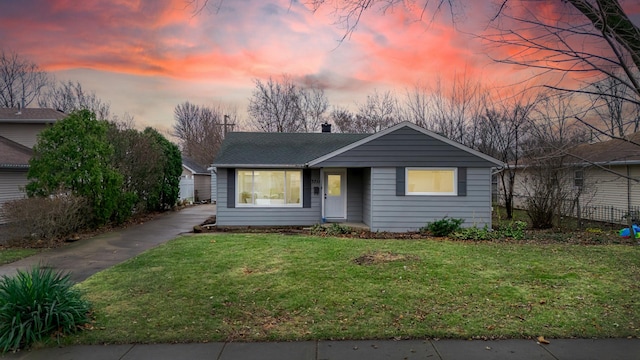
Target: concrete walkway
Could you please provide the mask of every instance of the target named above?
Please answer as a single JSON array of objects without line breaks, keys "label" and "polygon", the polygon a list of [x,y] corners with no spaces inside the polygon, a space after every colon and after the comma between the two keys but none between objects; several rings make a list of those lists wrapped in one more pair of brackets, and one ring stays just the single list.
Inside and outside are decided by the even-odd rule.
[{"label": "concrete walkway", "polygon": [[41,264],[54,268],[71,272],[71,279],[76,282],[82,281],[94,274],[126,260],[176,237],[181,234],[192,231],[194,226],[200,224],[209,217],[215,214],[215,205],[206,204],[189,207],[176,212],[169,212],[161,215],[145,223],[116,230],[87,239],[75,242],[71,244],[22,259],[16,262],[0,266],[0,276],[15,274],[17,269],[27,269],[34,265]]},{"label": "concrete walkway", "polygon": [[172,359],[211,360],[279,360],[287,359],[304,360],[369,360],[388,359],[409,360],[420,359],[427,360],[500,359],[523,360],[536,359],[547,360],[640,360],[640,339],[606,339],[598,340],[576,339],[551,339],[549,345],[542,345],[532,340],[469,341],[461,340],[409,340],[395,341],[389,340],[375,341],[371,340],[355,341],[319,341],[280,343],[216,343],[140,345],[78,346],[27,351],[3,355],[0,359],[51,360],[79,360],[84,359],[107,360],[168,360]]}]

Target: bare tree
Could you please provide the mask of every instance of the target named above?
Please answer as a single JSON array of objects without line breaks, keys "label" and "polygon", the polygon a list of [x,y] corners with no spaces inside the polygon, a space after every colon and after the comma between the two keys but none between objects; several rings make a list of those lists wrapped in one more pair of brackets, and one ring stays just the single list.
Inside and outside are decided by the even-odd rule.
[{"label": "bare tree", "polygon": [[0,50],[0,107],[10,108],[25,107],[29,105],[38,98],[41,92],[50,82],[50,78],[48,74],[40,69],[38,65],[21,56],[14,52],[9,52],[4,50]]},{"label": "bare tree", "polygon": [[526,157],[531,158],[550,153],[561,153],[569,148],[589,140],[589,133],[580,122],[575,120],[575,114],[583,111],[582,106],[577,103],[581,100],[574,95],[552,90],[541,95],[532,110],[530,128],[531,142],[527,146],[529,152]]},{"label": "bare tree", "polygon": [[38,105],[41,107],[56,109],[68,114],[77,110],[87,109],[96,114],[96,117],[101,120],[105,120],[109,119],[110,113],[110,104],[101,100],[94,92],[88,92],[84,90],[79,82],[73,82],[69,81],[51,85],[43,92],[38,99]]},{"label": "bare tree", "polygon": [[296,84],[291,76],[285,74],[279,79],[270,78],[265,82],[255,79],[255,88],[249,101],[248,111],[251,121],[256,129],[266,132],[312,132],[317,130],[324,119],[324,114],[329,107],[327,99],[322,89],[314,85],[307,87]]},{"label": "bare tree", "polygon": [[333,123],[336,127],[336,131],[342,133],[356,133],[355,120],[355,115],[346,108],[339,107],[335,107],[331,112],[329,117]]},{"label": "bare tree", "polygon": [[212,107],[200,106],[189,102],[185,102],[177,105],[174,111],[174,117],[175,123],[173,127],[173,135],[177,137],[183,154],[195,161],[203,166],[207,166],[211,164],[220,147],[225,134],[237,122],[237,112],[235,109],[218,105]]},{"label": "bare tree", "polygon": [[389,91],[382,93],[375,90],[373,94],[367,96],[365,103],[358,106],[358,110],[355,116],[353,127],[356,133],[374,133],[389,127],[401,121],[398,101],[393,94]]},{"label": "bare tree", "polygon": [[329,107],[328,100],[323,89],[317,86],[317,84],[313,84],[311,86],[301,90],[301,106],[304,118],[303,128],[304,132],[314,132],[318,130],[320,126],[325,120],[325,114]]},{"label": "bare tree", "polygon": [[588,118],[596,117],[599,121],[593,124],[602,131],[595,134],[597,138],[601,137],[597,135],[604,135],[605,140],[610,136],[624,137],[640,130],[640,103],[627,100],[632,96],[630,88],[621,84],[616,78],[606,78],[593,84],[590,88],[593,93],[589,96],[592,101],[592,105],[586,116]]},{"label": "bare tree", "polygon": [[429,88],[421,82],[417,82],[410,90],[408,89],[405,94],[404,101],[400,109],[402,120],[412,122],[419,126],[430,129],[437,132],[430,121],[433,113],[431,98],[431,93]]},{"label": "bare tree", "polygon": [[[553,2],[555,17],[546,16],[535,6],[501,6],[500,21],[494,21],[494,33],[481,37],[500,47],[506,46],[512,49],[507,56],[493,58],[498,62],[528,67],[541,70],[541,74],[553,73],[563,75],[555,78],[561,80],[572,76],[574,80],[581,80],[583,85],[575,87],[547,81],[546,86],[564,91],[616,97],[621,94],[604,94],[590,85],[605,78],[613,78],[618,85],[630,89],[621,96],[627,101],[640,103],[640,81],[638,75],[640,68],[640,28],[631,21],[617,0],[569,0]],[[504,0],[503,4],[516,1]]]},{"label": "bare tree", "polygon": [[574,114],[580,109],[575,109],[575,96],[561,92],[552,91],[538,101],[533,109],[528,127],[529,136],[523,146],[524,160],[519,181],[523,183],[522,189],[526,198],[525,203],[525,208],[534,228],[549,228],[553,226],[554,215],[567,214],[573,214],[575,210],[580,211],[580,197],[587,193],[588,186],[583,183],[579,186],[574,186],[574,171],[582,168],[574,165],[575,161],[567,154],[567,150],[587,140],[587,132],[583,125],[574,119]]},{"label": "bare tree", "polygon": [[511,219],[513,215],[515,184],[517,169],[523,156],[523,146],[529,135],[529,129],[530,117],[537,99],[527,99],[523,97],[513,98],[487,107],[484,115],[479,119],[476,148],[480,151],[502,161],[506,165],[499,173],[500,187],[507,214],[507,218]]},{"label": "bare tree", "polygon": [[[429,111],[424,110],[427,118],[424,126],[450,139],[471,147],[475,147],[478,119],[485,112],[486,92],[479,82],[472,80],[466,72],[455,76],[449,89],[445,87],[441,78],[437,78],[433,89],[426,95],[412,95],[413,100],[419,96],[426,98],[423,107],[428,105]],[[408,107],[415,108],[415,103]],[[425,87],[422,91],[427,91]]]}]

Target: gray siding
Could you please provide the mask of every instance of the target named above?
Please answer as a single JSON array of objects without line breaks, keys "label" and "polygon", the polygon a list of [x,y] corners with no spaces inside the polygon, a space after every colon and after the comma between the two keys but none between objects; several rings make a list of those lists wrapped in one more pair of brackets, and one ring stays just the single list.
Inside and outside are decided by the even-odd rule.
[{"label": "gray siding", "polygon": [[[240,207],[232,208],[227,207],[227,168],[217,168],[217,207],[216,205],[217,216],[216,220],[218,225],[223,226],[308,226],[321,222],[321,199],[320,194],[311,194],[311,208],[244,208]],[[320,172],[317,168],[311,171],[311,179],[312,187],[318,186],[320,182]]]},{"label": "gray siding", "polygon": [[36,144],[37,140],[37,135],[44,129],[49,125],[43,124],[21,124],[5,123],[0,125],[0,135],[4,137],[27,147],[32,148]]},{"label": "gray siding", "polygon": [[395,167],[399,166],[460,167],[492,167],[494,164],[475,155],[410,128],[404,127],[331,158],[317,165],[321,167]]},{"label": "gray siding", "polygon": [[428,222],[441,219],[446,216],[452,218],[461,218],[465,220],[463,227],[491,225],[491,171],[490,167],[482,168],[467,168],[467,196],[396,196],[396,168],[392,167],[371,169],[371,221],[369,225],[372,231],[380,231],[401,232],[417,230]]},{"label": "gray siding", "polygon": [[365,225],[370,225],[371,221],[371,168],[364,168],[363,171],[363,205],[362,203],[363,209],[363,218],[362,220]]},{"label": "gray siding", "polygon": [[363,208],[362,203],[363,199],[362,176],[363,173],[362,169],[347,169],[347,222],[362,222],[363,214]]},{"label": "gray siding", "polygon": [[[25,198],[26,195],[23,189],[28,182],[27,177],[27,171],[9,170],[4,170],[0,169],[0,209],[4,203],[11,200]],[[5,221],[0,212],[0,224],[5,223]]]}]

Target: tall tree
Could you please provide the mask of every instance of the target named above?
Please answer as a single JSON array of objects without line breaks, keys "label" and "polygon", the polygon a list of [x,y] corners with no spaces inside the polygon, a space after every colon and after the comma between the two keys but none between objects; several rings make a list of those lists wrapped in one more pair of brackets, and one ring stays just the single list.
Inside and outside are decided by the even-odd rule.
[{"label": "tall tree", "polygon": [[355,126],[354,128],[355,120],[355,115],[345,108],[341,107],[336,107],[330,112],[329,119],[332,121],[336,128],[336,132],[345,133],[351,133],[355,132]]},{"label": "tall tree", "polygon": [[237,112],[234,108],[218,105],[211,107],[197,105],[189,102],[185,102],[177,105],[174,111],[174,118],[173,135],[179,139],[179,144],[183,154],[205,167],[211,164],[217,153],[224,138],[225,132],[233,130],[233,126],[237,121]]},{"label": "tall tree", "polygon": [[38,65],[21,56],[14,52],[0,50],[0,107],[11,108],[15,108],[29,105],[40,96],[42,91],[50,82],[50,78],[48,74],[40,69]]},{"label": "tall tree", "polygon": [[400,121],[399,105],[395,96],[389,91],[381,93],[374,89],[373,94],[368,95],[365,103],[359,105],[355,118],[355,122],[354,126],[357,132],[364,133],[374,133],[394,125]]},{"label": "tall tree", "polygon": [[530,99],[520,98],[511,98],[510,101],[504,101],[486,107],[485,114],[479,120],[476,148],[480,151],[502,161],[505,165],[498,175],[500,180],[503,200],[506,208],[507,218],[513,218],[515,183],[518,166],[524,154],[522,147],[529,134],[528,127],[532,110],[536,102]]},{"label": "tall tree", "polygon": [[180,176],[182,172],[182,164],[181,153],[177,145],[173,144],[155,129],[148,127],[142,133],[149,138],[161,152],[161,156],[159,178],[150,192],[148,204],[152,207],[148,210],[164,210],[172,208],[177,202],[179,195],[179,186]]},{"label": "tall tree", "polygon": [[52,84],[43,91],[38,99],[38,104],[40,107],[56,109],[68,114],[74,111],[86,109],[96,114],[97,118],[101,120],[108,120],[110,115],[110,104],[101,100],[95,93],[84,90],[79,82],[67,81],[69,82],[60,82],[56,84]]},{"label": "tall tree", "polygon": [[249,100],[248,112],[253,126],[260,131],[269,132],[315,132],[324,118],[324,114],[329,107],[328,102],[323,90],[315,85],[307,87],[296,84],[291,76],[283,75],[279,80],[271,77],[265,82],[255,78],[255,88]]},{"label": "tall tree", "polygon": [[48,196],[68,192],[87,198],[93,210],[93,219],[96,224],[103,224],[111,220],[117,212],[121,199],[122,175],[116,171],[112,165],[111,159],[114,150],[107,137],[108,123],[97,119],[94,113],[87,110],[81,110],[71,114],[64,119],[47,128],[41,132],[37,143],[34,147],[34,155],[30,162],[30,167],[28,173],[29,182],[26,187],[28,196]]},{"label": "tall tree", "polygon": [[510,48],[509,55],[495,57],[498,62],[523,66],[562,75],[561,79],[575,74],[574,80],[583,81],[581,86],[570,86],[547,81],[547,86],[561,90],[599,95],[598,90],[590,87],[591,84],[604,78],[612,78],[630,90],[626,99],[637,103],[640,102],[640,80],[638,76],[640,68],[640,28],[632,22],[617,0],[572,0],[551,2],[553,16],[547,16],[543,6],[534,6],[529,3],[522,3],[512,0],[504,0],[499,14],[500,20],[493,22],[495,32],[482,37],[499,46],[506,46]]}]

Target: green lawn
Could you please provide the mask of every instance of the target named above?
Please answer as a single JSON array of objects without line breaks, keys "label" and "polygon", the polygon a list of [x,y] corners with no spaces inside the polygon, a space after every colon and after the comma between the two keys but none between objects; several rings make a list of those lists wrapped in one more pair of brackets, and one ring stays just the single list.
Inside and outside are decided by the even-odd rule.
[{"label": "green lawn", "polygon": [[615,337],[640,336],[640,248],[629,246],[524,245],[491,243],[469,243],[434,240],[368,240],[270,234],[216,234],[181,237],[116,267],[95,275],[78,286],[95,306],[95,329],[66,339],[70,343],[100,343],[289,340],[439,337],[444,338],[468,338],[476,336],[519,338],[542,335],[546,337]]},{"label": "green lawn", "polygon": [[10,263],[26,257],[34,255],[41,250],[35,249],[23,249],[15,248],[17,249],[9,248],[0,249],[0,265]]}]

